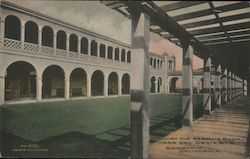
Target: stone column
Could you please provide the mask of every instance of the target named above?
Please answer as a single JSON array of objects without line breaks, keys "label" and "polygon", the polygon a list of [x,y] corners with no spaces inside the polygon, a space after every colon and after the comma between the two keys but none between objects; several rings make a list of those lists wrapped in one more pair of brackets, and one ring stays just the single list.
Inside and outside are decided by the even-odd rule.
[{"label": "stone column", "polygon": [[65,99],[69,99],[70,97],[70,79],[69,78],[65,78]]},{"label": "stone column", "polygon": [[204,113],[206,114],[210,114],[211,112],[211,71],[210,73],[211,69],[211,59],[209,56],[204,62],[204,76],[203,81],[204,83],[203,94],[204,92],[203,97],[203,101]]},{"label": "stone column", "polygon": [[38,30],[38,52],[40,53],[41,52],[42,40],[42,29],[39,25]]},{"label": "stone column", "polygon": [[122,77],[118,76],[118,95],[121,96],[122,94]]},{"label": "stone column", "polygon": [[69,56],[69,34],[66,33],[66,48],[67,56]]},{"label": "stone column", "polygon": [[244,80],[244,83],[243,88],[244,92],[243,95],[246,96],[247,96],[247,80]]},{"label": "stone column", "polygon": [[100,58],[100,45],[101,44],[97,43],[97,58]]},{"label": "stone column", "polygon": [[[78,38],[77,51],[79,55],[81,53],[81,39]],[[79,57],[80,57],[81,56],[79,56]]]},{"label": "stone column", "polygon": [[227,102],[228,100],[227,87],[228,89],[227,84],[227,70],[226,68],[223,72],[222,79],[222,95],[223,93],[222,104],[228,103]]},{"label": "stone column", "polygon": [[54,55],[56,53],[57,45],[57,37],[56,30],[53,35],[53,49]]},{"label": "stone column", "polygon": [[158,86],[157,77],[155,83],[154,81],[155,85],[155,93],[158,93]]},{"label": "stone column", "polygon": [[91,76],[89,75],[87,75],[87,97],[91,97]]},{"label": "stone column", "polygon": [[91,53],[91,41],[93,40],[88,39],[88,54],[90,57]]},{"label": "stone column", "polygon": [[108,96],[108,77],[105,76],[104,79],[104,95],[105,97]]},{"label": "stone column", "polygon": [[38,102],[42,100],[42,78],[38,76],[36,78],[36,101]]},{"label": "stone column", "polygon": [[5,95],[5,76],[0,76],[0,106],[4,105]]},{"label": "stone column", "polygon": [[140,13],[134,7],[131,11],[132,21],[132,39],[131,68],[137,68],[131,70],[131,100],[132,104],[131,111],[131,134],[131,158],[148,158],[149,144],[149,114],[148,110],[149,108],[148,104],[149,104],[148,100],[149,96],[149,67],[148,63],[149,55],[149,47],[150,25],[150,17],[144,13]]},{"label": "stone column", "polygon": [[182,127],[183,129],[192,130],[193,120],[193,65],[193,49],[189,43],[190,42],[187,42],[183,44],[183,53],[182,57],[183,57],[182,76],[183,76],[182,79]]},{"label": "stone column", "polygon": [[228,101],[231,101],[231,72],[228,73],[228,78],[227,83],[228,87],[227,91],[228,97]]},{"label": "stone column", "polygon": [[0,22],[0,28],[1,26],[0,31],[0,39],[1,43],[0,41],[0,47],[3,47],[4,45],[4,41],[5,27],[5,22],[2,18]]},{"label": "stone column", "polygon": [[221,108],[221,65],[218,65],[216,69],[215,76],[215,83],[214,81],[215,85],[215,97],[216,107]]},{"label": "stone column", "polygon": [[21,44],[21,49],[24,49],[25,33],[25,24],[22,23],[21,26],[21,38],[20,36]]},{"label": "stone column", "polygon": [[232,92],[231,93],[232,97],[230,98],[234,99],[235,97],[235,74],[233,72],[232,77],[232,82],[231,80],[232,84]]}]

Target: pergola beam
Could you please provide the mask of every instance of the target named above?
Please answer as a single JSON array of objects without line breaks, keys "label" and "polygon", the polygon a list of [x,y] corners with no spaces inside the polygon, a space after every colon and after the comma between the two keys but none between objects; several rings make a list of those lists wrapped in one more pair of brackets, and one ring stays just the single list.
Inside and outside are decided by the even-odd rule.
[{"label": "pergola beam", "polygon": [[[226,37],[222,35],[224,34],[220,34],[218,35],[211,35],[207,36],[197,37],[198,40],[208,40],[217,38]],[[247,34],[250,34],[250,30],[246,30],[244,31],[235,32],[231,33],[228,33],[229,36],[237,36],[240,35],[238,36],[242,35],[243,36]]]},{"label": "pergola beam", "polygon": [[[204,42],[203,41],[204,45],[209,45],[210,44],[224,42],[229,41],[226,39],[227,40],[223,39],[219,39],[217,40],[213,40]],[[249,35],[240,37],[231,38],[232,41],[237,40],[249,39],[250,41],[250,36]]]},{"label": "pergola beam", "polygon": [[250,17],[250,14],[248,13],[244,13],[236,15],[235,15],[219,18],[221,19],[212,19],[201,21],[191,23],[183,24],[182,27],[186,28],[184,29],[198,27],[203,26],[215,24],[221,22],[219,21],[223,22],[227,22],[230,21],[243,19],[248,18]]},{"label": "pergola beam", "polygon": [[197,30],[192,31],[188,32],[194,36],[206,34],[209,34],[219,32],[230,31],[235,30],[246,29],[250,28],[250,22],[243,22],[243,23],[228,25],[224,26],[224,28],[223,30],[220,26],[218,27],[209,28]]},{"label": "pergola beam", "polygon": [[192,6],[204,3],[208,3],[205,1],[184,1],[180,2],[177,2],[175,3],[162,6],[161,7],[162,10],[166,12],[179,9]]},{"label": "pergola beam", "polygon": [[178,21],[185,20],[193,18],[197,18],[200,17],[214,14],[216,12],[213,10],[218,10],[222,12],[225,12],[234,10],[241,9],[249,7],[249,6],[248,2],[238,2],[240,3],[236,3],[223,6],[220,7],[216,7],[212,10],[211,8],[209,9],[193,12],[181,15],[171,17],[175,20]]}]

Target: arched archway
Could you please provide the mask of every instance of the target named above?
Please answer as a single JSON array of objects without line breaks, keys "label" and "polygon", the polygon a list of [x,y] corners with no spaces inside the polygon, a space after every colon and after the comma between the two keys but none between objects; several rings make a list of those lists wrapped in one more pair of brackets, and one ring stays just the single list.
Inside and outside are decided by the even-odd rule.
[{"label": "arched archway", "polygon": [[80,68],[78,68],[74,69],[71,73],[70,78],[70,91],[71,97],[84,96],[88,95],[87,94],[87,76],[86,71]]},{"label": "arched archway", "polygon": [[54,35],[53,30],[52,28],[48,26],[44,26],[42,29],[42,46],[53,47],[53,33]]},{"label": "arched archway", "polygon": [[43,85],[42,90],[42,97],[45,98],[53,98],[64,97],[64,81],[65,77],[64,72],[62,68],[56,65],[51,65],[44,70],[42,78]]},{"label": "arched archway", "polygon": [[5,20],[5,30],[4,35],[5,33],[4,37],[7,38],[17,40],[19,40],[20,42],[21,38],[21,23],[20,19],[15,16],[11,15],[10,15],[6,17]]},{"label": "arched archway", "polygon": [[106,54],[106,46],[104,44],[100,44],[100,57],[105,58]]},{"label": "arched archway", "polygon": [[125,49],[122,49],[121,54],[121,61],[124,62],[125,62],[126,56],[126,54]]},{"label": "arched archway", "polygon": [[71,34],[69,40],[69,51],[76,52],[78,51],[78,38],[75,34]]},{"label": "arched archway", "polygon": [[112,72],[112,74],[111,72],[108,78],[108,95],[117,95],[118,93],[118,74],[116,72]]},{"label": "arched archway", "polygon": [[97,42],[94,40],[92,40],[91,43],[91,55],[93,56],[97,56]]},{"label": "arched archway", "polygon": [[151,77],[150,81],[151,83],[150,92],[153,93],[157,93],[155,92],[156,88],[155,90],[156,86],[155,84],[156,78],[154,77],[155,76]]},{"label": "arched archway", "polygon": [[6,70],[7,75],[5,79],[5,99],[6,101],[13,100],[35,99],[36,95],[36,71],[34,67],[34,66],[29,63],[23,61],[20,61],[12,63]]},{"label": "arched archway", "polygon": [[97,70],[92,74],[91,81],[91,92],[92,96],[100,96],[104,95],[104,75],[102,71],[98,70]]},{"label": "arched archway", "polygon": [[123,75],[122,78],[122,94],[129,94],[130,92],[130,77],[127,73]]},{"label": "arched archway", "polygon": [[162,91],[162,78],[160,76],[158,79],[158,88],[157,89],[158,93],[161,93]]},{"label": "arched archway", "polygon": [[108,59],[113,59],[113,47],[112,46],[108,46]]},{"label": "arched archway", "polygon": [[181,89],[180,91],[180,87],[179,89],[176,84],[178,83],[176,82],[180,79],[178,77],[174,77],[170,79],[169,83],[170,89],[170,93],[180,93]]},{"label": "arched archway", "polygon": [[26,22],[25,27],[25,42],[34,43],[34,44],[38,44],[38,26],[35,22],[31,21],[27,21],[29,22]]},{"label": "arched archway", "polygon": [[84,37],[81,39],[81,53],[84,54],[88,54],[88,39]]},{"label": "arched archway", "polygon": [[127,63],[131,63],[131,52],[129,50],[127,53]]},{"label": "arched archway", "polygon": [[57,42],[57,49],[61,49],[66,50],[66,39],[67,37],[65,32],[61,30],[60,29],[57,33],[56,44]]},{"label": "arched archway", "polygon": [[115,48],[115,60],[118,60],[119,62],[119,48]]}]

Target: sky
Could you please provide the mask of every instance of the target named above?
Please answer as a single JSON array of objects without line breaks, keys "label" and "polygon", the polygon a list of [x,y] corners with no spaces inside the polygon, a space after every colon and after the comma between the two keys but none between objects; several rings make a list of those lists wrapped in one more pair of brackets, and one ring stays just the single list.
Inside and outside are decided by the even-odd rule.
[{"label": "sky", "polygon": [[[102,4],[98,1],[72,1],[48,0],[5,0],[16,4],[42,13],[72,24],[99,34],[104,35],[122,42],[129,44],[131,44],[131,21],[116,11],[109,8]],[[150,32],[150,44],[149,51],[158,54],[168,53],[168,55],[176,57],[176,69],[181,71],[182,67],[182,50],[181,48],[165,39],[161,38],[160,36]],[[202,60],[194,55],[193,62],[193,67],[194,69],[203,67],[203,60]]]}]

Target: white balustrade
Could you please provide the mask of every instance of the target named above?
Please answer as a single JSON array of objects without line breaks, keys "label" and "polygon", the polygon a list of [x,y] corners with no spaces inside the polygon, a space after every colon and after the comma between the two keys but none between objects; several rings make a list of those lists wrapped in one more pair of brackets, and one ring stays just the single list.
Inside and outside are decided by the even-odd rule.
[{"label": "white balustrade", "polygon": [[30,52],[36,52],[37,53],[39,49],[37,44],[34,44],[26,42],[24,44],[24,50]]},{"label": "white balustrade", "polygon": [[16,49],[20,49],[21,47],[21,41],[11,39],[5,38],[4,41],[4,47],[9,48]]},{"label": "white balustrade", "polygon": [[79,58],[79,53],[75,52],[73,52],[69,51],[69,57],[74,58]]},{"label": "white balustrade", "polygon": [[89,55],[83,54],[78,55],[80,56],[80,60],[85,62],[89,62]]},{"label": "white balustrade", "polygon": [[[67,50],[57,49],[54,51],[53,47],[43,46],[41,46],[41,52],[39,52],[39,46],[40,45],[27,42],[24,42],[24,47],[22,51],[22,52],[29,53],[41,54],[42,55],[54,57],[67,57],[84,62],[89,63],[98,64],[102,64],[110,66],[125,68],[127,68],[131,65],[125,62],[122,62],[115,60],[99,57],[99,58],[96,56],[92,56],[87,54],[83,54],[75,52],[69,51],[70,52],[65,51]],[[0,45],[3,41],[4,47],[3,45],[4,48],[17,50],[17,49],[21,50],[21,41],[5,38],[0,42]]]},{"label": "white balustrade", "polygon": [[41,54],[47,55],[48,56],[52,56],[53,54],[53,48],[52,47],[42,46],[41,47]]},{"label": "white balustrade", "polygon": [[96,56],[90,56],[90,62],[93,63],[97,63],[98,61],[98,57]]},{"label": "white balustrade", "polygon": [[98,63],[102,64],[106,64],[106,59],[101,57],[100,56]]},{"label": "white balustrade", "polygon": [[60,49],[56,49],[56,56],[66,57],[67,55],[67,51],[65,50]]}]

